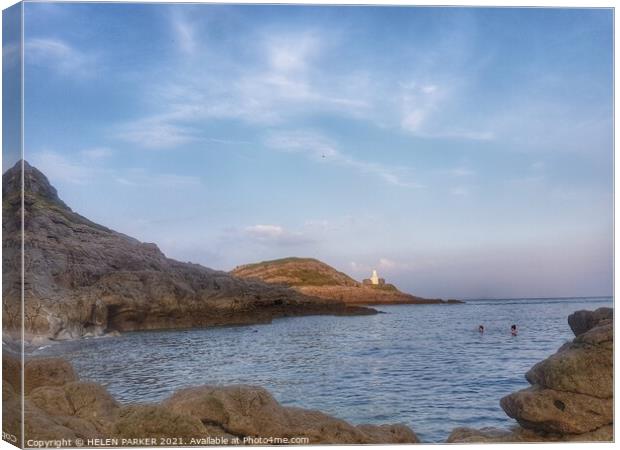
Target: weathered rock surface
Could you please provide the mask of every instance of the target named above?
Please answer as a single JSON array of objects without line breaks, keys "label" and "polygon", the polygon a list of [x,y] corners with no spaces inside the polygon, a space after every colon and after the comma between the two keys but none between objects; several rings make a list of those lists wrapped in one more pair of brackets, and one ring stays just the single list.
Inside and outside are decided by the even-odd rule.
[{"label": "weathered rock surface", "polygon": [[305,295],[288,288],[265,283],[240,279],[225,272],[209,269],[196,264],[178,262],[165,256],[155,244],[144,243],[95,223],[72,211],[59,197],[55,189],[40,171],[24,162],[24,210],[21,209],[21,162],[3,174],[3,328],[5,336],[13,331],[19,334],[21,326],[21,280],[20,275],[21,217],[23,212],[25,232],[25,253],[24,314],[27,339],[72,339],[84,336],[99,336],[114,331],[122,331],[268,322],[275,317],[314,314],[368,314],[377,312],[369,308],[349,307],[342,302]]},{"label": "weathered rock surface", "polygon": [[[589,336],[582,339],[575,339],[568,347],[537,364],[525,374],[528,382],[556,390],[579,394],[584,394],[600,398],[610,398],[613,394],[613,353],[611,340],[593,344],[583,341]],[[603,326],[604,330],[593,329],[587,333],[599,332],[612,334],[613,330],[611,324]]]},{"label": "weathered rock surface", "polygon": [[290,287],[303,294],[316,297],[341,301],[350,304],[417,304],[440,303],[463,303],[455,300],[428,299],[408,294],[400,291],[393,285],[389,284],[373,286],[360,283],[347,275],[320,261],[312,258],[303,258],[292,257],[240,266],[231,271],[231,275],[250,280],[259,280],[270,284]]},{"label": "weathered rock surface", "polygon": [[569,324],[576,336],[572,341],[562,346],[557,353],[535,365],[526,373],[526,378],[532,386],[502,398],[499,403],[508,416],[516,419],[520,426],[511,430],[489,429],[476,430],[464,428],[455,429],[448,438],[448,442],[529,442],[552,441],[613,441],[613,309],[601,308],[595,311],[579,311],[569,316]]},{"label": "weathered rock surface", "polygon": [[579,434],[595,430],[613,421],[613,398],[603,399],[587,395],[566,392],[534,386],[502,398],[501,405],[507,415],[514,418],[525,428],[563,434]]},{"label": "weathered rock surface", "polygon": [[121,409],[119,413],[118,418],[112,427],[110,435],[119,438],[160,438],[171,437],[187,439],[203,437],[208,435],[207,431],[202,422],[196,417],[181,413],[177,413],[159,405],[131,405]]},{"label": "weathered rock surface", "polygon": [[[37,359],[37,386],[32,388],[25,397],[25,439],[154,438],[173,438],[192,439],[226,437],[280,438],[307,437],[311,443],[358,444],[383,443],[417,443],[418,439],[413,431],[404,425],[354,425],[317,411],[282,406],[263,388],[248,386],[203,386],[181,390],[160,404],[119,405],[103,386],[94,383],[78,381],[58,374],[74,373],[67,370],[67,362],[57,358]],[[20,437],[19,416],[20,400],[11,384],[4,380],[3,389],[3,409],[4,431]],[[11,358],[3,355],[3,364],[11,364]]]},{"label": "weathered rock surface", "polygon": [[208,386],[180,390],[163,403],[178,413],[184,412],[200,418],[203,423],[216,424],[227,433],[238,436],[273,436],[290,438],[295,437],[306,437],[313,443],[341,443],[345,444],[380,443],[409,443],[418,442],[417,437],[409,428],[403,425],[385,425],[381,426],[367,425],[354,426],[320,412],[298,408],[281,406],[266,389],[242,385],[235,385],[226,387]]},{"label": "weathered rock surface", "polygon": [[77,377],[71,364],[61,358],[35,358],[25,362],[24,369],[24,385],[26,394],[40,386],[60,386],[72,381],[76,381]]},{"label": "weathered rock surface", "polygon": [[613,308],[603,307],[593,311],[583,310],[577,311],[568,317],[568,323],[575,336],[578,336],[586,332],[604,320],[613,320]]}]

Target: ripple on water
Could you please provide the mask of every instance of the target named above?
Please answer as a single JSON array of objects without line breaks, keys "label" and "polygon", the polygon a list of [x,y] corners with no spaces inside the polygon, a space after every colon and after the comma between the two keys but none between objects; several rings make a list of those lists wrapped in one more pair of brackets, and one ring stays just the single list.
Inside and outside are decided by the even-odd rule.
[{"label": "ripple on water", "polygon": [[[612,298],[592,299],[559,299],[471,301],[463,305],[381,306],[387,314],[355,317],[318,316],[280,319],[268,325],[154,332],[128,333],[118,338],[94,339],[63,343],[35,351],[41,355],[62,355],[73,361],[81,377],[102,383],[122,402],[160,401],[179,388],[202,384],[255,384],[269,389],[282,404],[318,409],[356,423],[377,423],[400,422],[411,426],[425,443],[443,441],[454,427],[508,426],[512,423],[499,406],[499,398],[528,385],[523,376],[532,365],[552,353],[573,336],[565,318],[575,310],[611,306]],[[513,322],[520,327],[519,337],[510,336],[509,328]],[[486,332],[481,336],[476,329],[481,322],[485,325]]]}]

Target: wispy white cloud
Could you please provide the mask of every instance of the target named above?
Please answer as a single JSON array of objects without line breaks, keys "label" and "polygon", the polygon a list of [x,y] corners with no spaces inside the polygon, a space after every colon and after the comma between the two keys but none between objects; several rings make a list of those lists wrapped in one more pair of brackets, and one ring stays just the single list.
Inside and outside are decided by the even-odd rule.
[{"label": "wispy white cloud", "polygon": [[153,173],[141,168],[132,168],[124,171],[115,178],[116,183],[130,186],[153,187],[168,187],[172,188],[191,187],[197,187],[201,185],[200,178],[193,176],[182,175],[163,173]]},{"label": "wispy white cloud", "polygon": [[[325,113],[365,121],[377,127],[400,129],[417,137],[486,140],[495,138],[491,131],[481,131],[454,124],[447,126],[441,118],[446,105],[454,103],[454,87],[448,88],[446,83],[411,80],[401,81],[379,69],[368,67],[356,70],[336,68],[325,71],[324,66],[340,43],[329,31],[317,29],[298,29],[294,32],[255,30],[256,39],[244,46],[252,58],[235,58],[228,49],[209,48],[208,56],[203,52],[197,52],[197,30],[190,17],[172,13],[171,21],[174,38],[187,62],[183,73],[175,73],[164,83],[159,76],[150,84],[146,83],[145,95],[153,105],[165,105],[165,111],[145,116],[119,126],[117,137],[146,148],[175,148],[198,140],[204,124],[212,120],[235,120],[257,126],[298,127],[299,120],[314,114]],[[398,178],[376,166],[358,163],[359,170],[381,174],[389,183],[398,184]]]},{"label": "wispy white cloud", "polygon": [[293,131],[291,132],[275,132],[268,136],[265,143],[269,148],[284,152],[300,153],[313,160],[322,163],[333,164],[352,169],[363,174],[368,174],[379,178],[389,184],[402,187],[413,188],[423,187],[420,184],[405,178],[400,174],[411,169],[390,167],[374,162],[367,161],[356,158],[339,150],[336,144],[319,133],[307,131]]},{"label": "wispy white cloud", "polygon": [[96,160],[107,158],[113,155],[113,150],[107,147],[95,147],[86,149],[79,151],[81,155],[89,159]]},{"label": "wispy white cloud", "polygon": [[62,154],[48,150],[37,151],[27,155],[29,162],[43,172],[52,182],[59,181],[79,185],[86,184],[92,181],[96,176],[100,175],[101,169],[91,164],[83,164],[68,158]]},{"label": "wispy white cloud", "polygon": [[54,38],[30,38],[25,41],[24,47],[25,63],[35,65],[47,67],[60,74],[75,77],[93,76],[96,72],[96,68],[97,57],[91,52],[87,53],[79,50],[63,40]]},{"label": "wispy white cloud", "polygon": [[[606,124],[586,123],[566,131],[565,120],[550,120],[549,108],[528,111],[509,95],[502,107],[491,105],[487,97],[485,107],[477,110],[475,98],[481,93],[477,73],[480,67],[471,67],[475,36],[469,25],[464,25],[429,47],[419,49],[413,59],[403,61],[403,68],[392,71],[366,61],[362,64],[333,64],[335,54],[348,48],[347,34],[315,27],[305,29],[298,26],[294,32],[255,27],[243,34],[247,40],[242,45],[233,37],[209,40],[206,26],[189,15],[170,14],[170,31],[183,62],[183,69],[164,68],[151,77],[145,74],[141,100],[151,107],[145,114],[119,126],[116,136],[137,146],[148,148],[176,148],[199,141],[206,124],[218,120],[230,120],[257,127],[274,126],[294,129],[305,125],[300,123],[324,114],[341,118],[361,120],[372,127],[392,130],[418,138],[485,142],[498,141],[532,148],[539,142],[547,147],[567,140],[569,147],[584,147],[585,138],[566,139],[566,135],[602,136]],[[540,103],[525,95],[527,105]],[[481,58],[476,64],[487,64],[486,58]],[[521,133],[521,125],[529,131]]]},{"label": "wispy white cloud", "polygon": [[458,177],[470,177],[476,175],[475,171],[469,168],[465,167],[454,167],[456,168],[449,169],[445,171],[447,174]]},{"label": "wispy white cloud", "polygon": [[13,68],[17,66],[20,62],[21,58],[21,47],[19,43],[13,42],[8,43],[4,43],[2,47],[2,57],[3,65],[5,68]]},{"label": "wispy white cloud", "polygon": [[351,270],[359,276],[363,276],[366,274],[370,275],[373,270],[377,270],[381,277],[382,272],[389,273],[395,273],[408,271],[414,268],[414,265],[408,262],[399,259],[389,258],[384,256],[377,259],[373,259],[372,261],[359,262],[353,261],[349,263]]},{"label": "wispy white cloud", "polygon": [[60,182],[80,185],[84,185],[103,181],[107,182],[111,180],[120,185],[149,188],[149,187],[168,188],[194,188],[201,185],[201,179],[193,176],[154,172],[141,168],[110,168],[99,164],[93,164],[92,155],[97,155],[103,149],[92,149],[90,155],[88,150],[79,152],[79,158],[69,158],[63,154],[50,150],[36,151],[28,156],[29,162],[47,175],[53,183]]},{"label": "wispy white cloud", "polygon": [[484,130],[474,130],[453,124],[447,124],[440,116],[445,113],[446,107],[455,102],[453,93],[451,89],[434,84],[420,84],[413,81],[408,83],[400,83],[401,93],[401,119],[400,124],[403,130],[415,136],[427,138],[458,139],[486,141],[495,139],[495,135],[492,131]]},{"label": "wispy white cloud", "polygon": [[381,269],[392,269],[398,267],[399,265],[397,262],[388,258],[383,257],[379,259],[379,262],[378,267]]},{"label": "wispy white cloud", "polygon": [[173,123],[174,115],[169,115],[154,116],[130,122],[122,125],[116,128],[113,133],[114,137],[146,149],[162,149],[174,147],[198,140],[198,131],[189,126],[185,126]]},{"label": "wispy white cloud", "polygon": [[196,37],[196,31],[193,25],[186,15],[182,14],[178,9],[173,9],[171,16],[171,23],[176,42],[181,52],[188,54],[193,54],[196,50],[197,46]]},{"label": "wispy white cloud", "polygon": [[195,45],[186,42],[194,32],[187,21],[176,16],[172,19],[174,28],[184,39],[175,36],[188,61],[194,61],[181,74],[174,73],[168,81],[162,82],[160,77],[150,83],[146,82],[144,96],[148,103],[155,105],[160,111],[117,125],[114,137],[148,148],[174,148],[198,140],[204,124],[211,120],[237,120],[251,125],[268,126],[285,124],[312,111],[332,112],[355,118],[371,107],[360,95],[352,77],[348,76],[338,80],[327,75],[320,65],[325,39],[316,32],[308,31],[286,34],[264,33],[257,42],[249,43],[256,55],[256,59],[251,66],[239,63],[226,52],[211,54],[216,68],[210,65],[206,69],[203,55],[188,51]]},{"label": "wispy white cloud", "polygon": [[450,191],[451,194],[457,196],[466,197],[470,195],[470,190],[468,187],[464,186],[457,186],[453,188]]},{"label": "wispy white cloud", "polygon": [[299,231],[290,231],[279,225],[267,224],[258,224],[256,225],[248,226],[243,229],[243,233],[245,237],[257,242],[271,245],[292,246],[313,243],[315,240]]},{"label": "wispy white cloud", "polygon": [[317,56],[321,50],[323,43],[317,33],[308,31],[296,35],[292,40],[290,35],[283,36],[281,35],[271,35],[266,38],[263,44],[272,70],[277,73],[303,73],[307,71],[309,62]]}]

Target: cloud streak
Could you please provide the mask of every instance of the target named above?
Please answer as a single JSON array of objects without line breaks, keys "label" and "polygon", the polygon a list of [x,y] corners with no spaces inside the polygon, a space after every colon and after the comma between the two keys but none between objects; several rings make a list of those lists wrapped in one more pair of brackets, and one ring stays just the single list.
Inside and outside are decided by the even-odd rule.
[{"label": "cloud streak", "polygon": [[[205,125],[214,121],[236,121],[252,127],[274,127],[294,129],[309,118],[321,114],[359,121],[380,129],[389,128],[418,138],[490,141],[496,138],[494,131],[469,127],[457,121],[444,119],[446,111],[453,113],[458,106],[458,96],[454,94],[460,83],[449,83],[452,77],[441,74],[430,75],[419,72],[406,76],[389,73],[379,67],[367,66],[361,68],[331,65],[332,58],[349,45],[340,35],[318,27],[298,28],[294,32],[257,27],[247,33],[255,40],[243,43],[243,51],[239,50],[234,39],[222,48],[214,41],[198,42],[206,31],[185,14],[170,14],[171,33],[183,64],[183,71],[172,71],[163,83],[160,73],[145,89],[144,95],[152,105],[166,105],[159,113],[151,113],[119,125],[113,135],[117,138],[148,149],[174,149],[199,141]],[[399,180],[377,166],[359,165],[358,170],[383,174],[386,181],[397,184]]]},{"label": "cloud streak", "polygon": [[306,244],[314,243],[315,240],[301,232],[287,230],[283,227],[279,225],[267,224],[258,224],[256,225],[248,226],[243,229],[243,235],[250,240],[263,244],[269,245],[286,246],[296,246]]},{"label": "cloud streak", "polygon": [[396,168],[388,167],[378,163],[362,160],[339,150],[336,144],[319,133],[306,131],[294,131],[292,132],[274,132],[265,141],[266,146],[278,151],[302,154],[313,161],[336,165],[354,170],[359,173],[374,176],[391,185],[409,188],[419,188],[424,186],[403,177],[399,173],[409,170],[405,168]]},{"label": "cloud streak", "polygon": [[147,188],[196,188],[202,184],[200,178],[192,176],[155,172],[142,168],[109,168],[101,165],[101,160],[97,161],[97,164],[93,164],[93,158],[97,159],[102,157],[102,150],[107,154],[109,149],[92,149],[79,152],[80,158],[68,158],[62,154],[48,150],[34,152],[28,156],[31,163],[49,177],[52,183],[60,182],[78,185],[85,185],[103,181],[107,182],[111,180],[118,185]]},{"label": "cloud streak", "polygon": [[26,40],[24,46],[25,63],[40,66],[44,66],[50,68],[58,74],[74,77],[89,77],[95,74],[97,58],[91,53],[86,53],[79,50],[65,41],[60,39],[45,37],[31,38]]},{"label": "cloud streak", "polygon": [[177,147],[192,142],[199,140],[198,131],[192,127],[180,125],[173,122],[175,114],[167,114],[169,115],[154,116],[130,122],[118,127],[112,132],[112,136],[116,138],[142,148],[153,150],[157,150]]}]

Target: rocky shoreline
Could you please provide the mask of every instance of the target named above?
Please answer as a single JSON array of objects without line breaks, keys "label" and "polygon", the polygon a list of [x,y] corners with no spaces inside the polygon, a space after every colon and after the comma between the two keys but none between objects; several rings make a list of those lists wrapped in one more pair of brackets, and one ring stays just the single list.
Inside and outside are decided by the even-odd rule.
[{"label": "rocky shoreline", "polygon": [[[22,212],[22,176],[21,161],[3,174],[3,330],[5,339],[14,333],[19,341],[23,326],[27,340],[42,343],[46,340],[70,340],[119,332],[265,323],[279,317],[325,314],[342,315],[376,314],[374,309],[350,305],[338,301],[309,296],[283,286],[274,286],[260,281],[240,279],[225,272],[169,258],[153,243],[145,243],[102,226],[76,213],[60,199],[57,192],[44,174],[24,161],[23,180],[23,196],[24,208]],[[23,255],[25,271],[23,287],[21,273],[21,259]],[[25,234],[23,240],[24,252],[22,256],[22,213]],[[24,299],[22,312],[22,287]]]},{"label": "rocky shoreline", "polygon": [[[303,438],[299,443],[322,444],[383,444],[420,442],[413,430],[403,424],[381,425],[354,425],[317,411],[282,406],[264,388],[244,385],[222,386],[198,386],[179,390],[161,403],[121,405],[99,384],[79,380],[71,364],[60,358],[32,358],[25,362],[25,427],[27,439],[44,440],[60,440],[117,439],[120,446],[140,445],[135,439],[147,437],[154,440],[148,445],[205,445],[209,443],[283,443],[295,438]],[[613,309],[601,308],[595,311],[579,311],[569,316],[569,323],[576,337],[561,347],[557,353],[535,365],[525,376],[533,386],[501,398],[500,405],[519,424],[510,429],[486,428],[481,429],[457,428],[451,432],[446,443],[504,442],[613,441]],[[20,427],[20,361],[3,352],[3,431],[19,439]],[[172,437],[183,440],[175,443],[166,441]]]},{"label": "rocky shoreline", "polygon": [[446,300],[435,298],[427,298],[419,297],[396,290],[384,290],[375,288],[368,286],[361,285],[357,287],[339,286],[306,286],[296,288],[300,293],[311,296],[326,299],[338,299],[349,305],[412,305],[435,304],[462,304],[466,302],[453,299]]},{"label": "rocky shoreline", "polygon": [[[190,387],[176,392],[161,403],[121,405],[99,384],[79,380],[71,364],[60,358],[35,358],[25,362],[25,435],[27,447],[29,441],[64,441],[63,447],[80,447],[89,442],[110,442],[119,446],[150,445],[190,445],[203,446],[209,443],[232,444],[285,443],[314,444],[354,444],[415,443],[419,442],[414,432],[405,425],[353,425],[318,411],[282,406],[263,388],[243,385]],[[3,355],[3,429],[6,438],[21,442],[20,409],[20,360]]]}]

